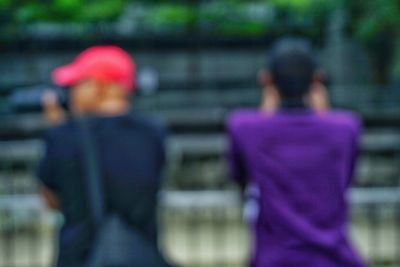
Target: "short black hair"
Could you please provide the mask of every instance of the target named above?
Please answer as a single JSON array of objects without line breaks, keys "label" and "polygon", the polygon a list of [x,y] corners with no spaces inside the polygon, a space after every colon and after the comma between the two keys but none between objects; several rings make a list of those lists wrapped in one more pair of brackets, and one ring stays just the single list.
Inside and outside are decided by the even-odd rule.
[{"label": "short black hair", "polygon": [[314,58],[311,43],[305,39],[289,37],[278,40],[273,46],[270,52],[267,67],[271,73],[275,84],[282,98],[287,99],[298,99],[304,96],[309,90],[315,72],[317,68],[317,64]]}]

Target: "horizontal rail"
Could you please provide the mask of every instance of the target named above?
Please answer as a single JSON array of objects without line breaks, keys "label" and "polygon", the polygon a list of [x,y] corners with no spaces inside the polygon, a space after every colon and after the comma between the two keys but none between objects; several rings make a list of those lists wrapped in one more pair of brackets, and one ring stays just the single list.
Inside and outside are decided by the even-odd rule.
[{"label": "horizontal rail", "polygon": [[[217,190],[193,191],[176,191],[169,190],[160,192],[160,203],[161,207],[166,208],[188,209],[195,208],[220,208],[237,207],[241,205],[241,197],[239,192],[232,190],[219,191]],[[400,204],[400,188],[354,188],[349,191],[349,201],[354,205],[377,205]],[[5,209],[10,210],[41,210],[45,208],[43,200],[36,194],[21,194],[17,195],[4,195],[0,196],[0,211]]]},{"label": "horizontal rail", "polygon": [[[225,153],[227,146],[227,141],[224,134],[202,134],[192,135],[187,134],[185,135],[176,135],[170,137],[167,144],[168,148],[171,153],[179,153],[199,155],[216,154],[220,154]],[[0,141],[0,160],[10,161],[13,160],[36,160],[43,154],[43,142],[38,139],[29,139],[31,140],[13,141]],[[381,133],[378,132],[374,133],[367,133],[362,136],[361,149],[365,152],[396,151],[400,151],[400,133],[396,132]]]},{"label": "horizontal rail", "polygon": [[[155,104],[160,102],[155,101],[151,104],[143,102],[143,108],[136,104],[138,110],[141,110],[147,113],[151,113],[160,117],[172,128],[180,128],[185,129],[185,127],[206,129],[223,128],[226,117],[235,106],[254,106],[254,104],[248,104],[249,100],[244,97],[239,97],[241,100],[240,104],[235,105],[229,102],[235,102],[227,98],[226,103],[222,103],[211,106],[204,106],[204,103],[213,102],[210,100],[205,100],[198,103],[190,103],[190,99],[197,99],[193,96],[183,101],[176,107],[163,108]],[[16,114],[7,114],[0,115],[1,122],[0,127],[0,136],[20,136],[29,137],[36,136],[47,128],[48,124],[40,113],[18,113]],[[361,114],[367,126],[392,127],[400,127],[400,109],[396,108],[395,110],[380,111],[376,110],[370,111],[365,111]],[[215,97],[211,96],[211,99],[219,99],[218,94]],[[189,106],[187,107],[182,107],[182,102]],[[170,104],[164,104],[167,106]]]}]

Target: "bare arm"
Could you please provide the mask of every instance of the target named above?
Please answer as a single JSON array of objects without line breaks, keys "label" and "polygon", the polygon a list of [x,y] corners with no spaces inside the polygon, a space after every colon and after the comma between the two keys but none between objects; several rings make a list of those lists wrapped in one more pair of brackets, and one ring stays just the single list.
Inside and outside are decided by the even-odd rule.
[{"label": "bare arm", "polygon": [[49,124],[50,125],[56,125],[63,122],[64,121],[66,117],[66,113],[65,112],[58,102],[57,96],[53,91],[49,90],[43,96],[42,101],[43,111],[43,115],[46,120]]},{"label": "bare arm", "polygon": [[318,112],[322,112],[326,111],[330,109],[330,105],[329,96],[326,87],[321,83],[314,83],[312,87],[309,94],[308,99],[309,106],[313,109]]}]

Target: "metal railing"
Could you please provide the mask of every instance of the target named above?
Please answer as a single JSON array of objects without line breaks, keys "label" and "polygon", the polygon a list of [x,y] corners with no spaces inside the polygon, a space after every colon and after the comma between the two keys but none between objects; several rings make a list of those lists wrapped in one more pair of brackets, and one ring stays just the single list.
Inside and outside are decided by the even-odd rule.
[{"label": "metal railing", "polygon": [[[245,266],[249,253],[249,235],[242,213],[242,202],[240,194],[229,185],[219,190],[206,190],[188,191],[167,189],[160,196],[160,244],[165,254],[174,261],[184,266],[196,267]],[[50,266],[56,252],[56,240],[58,227],[62,222],[62,217],[55,213],[48,213],[36,192],[36,185],[33,169],[43,150],[42,142],[35,140],[0,142],[0,267],[25,266]],[[352,190],[349,199],[352,205],[350,229],[354,242],[366,259],[374,266],[390,267],[400,266],[400,216],[399,161],[400,136],[395,133],[376,136],[367,134],[363,139],[363,155],[361,159],[361,167],[358,174],[368,186],[380,185],[378,178],[388,178],[391,187],[356,188]],[[215,160],[221,160],[227,142],[222,135],[208,135],[203,137],[195,136],[175,136],[169,140],[171,175],[176,176],[183,175],[190,181],[191,168],[184,172],[189,158],[194,159],[194,164],[202,165],[201,158],[212,156],[213,165]],[[206,165],[205,172],[199,171],[195,174],[202,177],[209,171]],[[174,188],[180,188],[181,184],[177,183]],[[168,187],[173,188],[173,184]]]},{"label": "metal railing", "polygon": [[[211,267],[230,266],[245,266],[249,253],[249,234],[241,212],[241,197],[237,191],[165,191],[161,194],[160,217],[160,244],[167,257],[183,266],[207,266]],[[38,195],[0,196],[0,266],[50,266],[56,251],[55,241],[58,227],[62,221],[58,214],[47,211]],[[400,218],[400,189],[372,188],[370,189],[352,189],[350,196],[352,207],[351,233],[356,246],[364,257],[374,266],[400,266],[400,226],[398,222]]]}]

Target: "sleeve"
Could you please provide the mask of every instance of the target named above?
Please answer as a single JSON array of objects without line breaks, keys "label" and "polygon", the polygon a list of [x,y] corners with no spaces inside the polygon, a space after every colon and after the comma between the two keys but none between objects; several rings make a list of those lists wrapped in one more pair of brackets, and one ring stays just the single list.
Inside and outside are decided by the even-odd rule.
[{"label": "sleeve", "polygon": [[158,152],[157,150],[158,158],[158,164],[161,170],[165,168],[167,158],[166,153],[166,145],[168,134],[167,128],[164,122],[160,120],[158,120],[157,122],[157,126],[158,146]]},{"label": "sleeve", "polygon": [[164,168],[166,164],[166,145],[167,135],[167,130],[165,129],[161,132],[160,139],[160,149],[159,153],[160,157],[159,163],[160,161],[160,168]]},{"label": "sleeve", "polygon": [[354,122],[352,129],[352,133],[351,148],[351,155],[348,174],[348,179],[347,186],[348,188],[351,184],[354,178],[356,166],[360,153],[361,136],[362,132],[362,124],[361,120],[357,117]]},{"label": "sleeve", "polygon": [[227,155],[229,171],[230,177],[236,182],[243,188],[244,188],[247,183],[247,173],[244,160],[243,153],[237,139],[236,134],[232,125],[228,125],[228,148]]},{"label": "sleeve", "polygon": [[55,178],[56,178],[55,165],[55,153],[56,149],[55,145],[54,138],[50,132],[46,132],[43,139],[45,147],[45,151],[42,159],[40,160],[37,172],[37,176],[41,183],[49,189],[53,191],[57,191],[58,187]]}]

